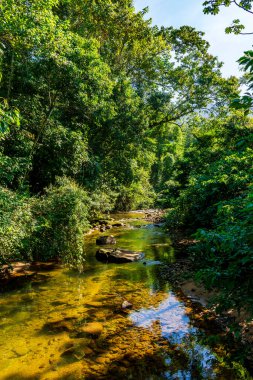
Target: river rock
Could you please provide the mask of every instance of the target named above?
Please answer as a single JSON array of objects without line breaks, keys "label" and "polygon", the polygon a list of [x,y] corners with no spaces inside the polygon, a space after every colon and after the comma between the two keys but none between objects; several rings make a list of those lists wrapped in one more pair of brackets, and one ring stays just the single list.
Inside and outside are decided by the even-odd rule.
[{"label": "river rock", "polygon": [[104,219],[105,220],[99,220],[99,224],[102,225],[108,225],[109,223],[109,221]]},{"label": "river rock", "polygon": [[122,309],[129,309],[133,307],[133,305],[129,302],[126,300],[124,302],[123,300],[122,307],[121,305]]},{"label": "river rock", "polygon": [[43,329],[44,330],[48,330],[55,333],[63,331],[70,332],[72,331],[73,327],[72,323],[70,321],[66,320],[62,319],[64,320],[55,321],[51,321],[44,324]]},{"label": "river rock", "polygon": [[25,340],[21,339],[17,340],[16,339],[15,346],[12,351],[18,356],[22,356],[26,355],[29,351],[29,350],[26,344]]},{"label": "river rock", "polygon": [[101,236],[96,239],[96,244],[99,245],[116,244],[116,239],[112,236]]},{"label": "river rock", "polygon": [[140,260],[144,257],[144,253],[127,250],[118,248],[114,249],[108,249],[110,248],[106,249],[99,249],[96,253],[96,258],[100,261],[112,263],[123,263],[132,262]]},{"label": "river rock", "polygon": [[113,223],[112,226],[115,227],[122,227],[126,225],[122,222],[115,222],[117,223]]},{"label": "river rock", "polygon": [[94,335],[98,336],[102,333],[103,329],[103,325],[101,323],[97,322],[90,322],[80,328],[81,332],[92,335]]}]

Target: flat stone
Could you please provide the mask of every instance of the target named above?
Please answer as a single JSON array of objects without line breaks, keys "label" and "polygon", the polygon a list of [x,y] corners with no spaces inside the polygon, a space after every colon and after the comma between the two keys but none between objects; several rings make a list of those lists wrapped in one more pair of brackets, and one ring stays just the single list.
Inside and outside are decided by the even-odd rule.
[{"label": "flat stone", "polygon": [[84,355],[86,356],[90,356],[94,354],[94,352],[91,348],[87,347],[84,347],[83,350]]},{"label": "flat stone", "polygon": [[70,321],[64,320],[61,320],[57,321],[51,321],[44,324],[43,329],[44,329],[57,332],[63,331],[67,331],[68,332],[72,331],[73,327],[72,323]]},{"label": "flat stone", "polygon": [[91,322],[86,324],[80,328],[80,331],[85,333],[88,334],[93,335],[97,335],[97,336],[101,334],[103,330],[103,325],[101,323],[97,322]]},{"label": "flat stone", "polygon": [[118,248],[114,249],[108,249],[100,249],[96,252],[96,256],[97,260],[105,262],[114,263],[125,263],[137,261],[143,259],[144,255],[144,253],[127,250]]},{"label": "flat stone", "polygon": [[27,354],[28,353],[28,349],[25,344],[22,346],[16,346],[13,350],[13,352],[19,356],[23,356]]},{"label": "flat stone", "polygon": [[102,364],[106,364],[108,361],[108,359],[104,357],[98,357],[96,360],[97,363]]}]

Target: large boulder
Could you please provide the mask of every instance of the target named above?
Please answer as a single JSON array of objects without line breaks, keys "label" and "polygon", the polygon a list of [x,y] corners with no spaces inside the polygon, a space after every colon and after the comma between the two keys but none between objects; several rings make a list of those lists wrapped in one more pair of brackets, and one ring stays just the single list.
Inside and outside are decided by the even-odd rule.
[{"label": "large boulder", "polygon": [[118,248],[114,249],[99,249],[96,253],[96,258],[100,261],[111,263],[125,263],[132,262],[140,260],[144,257],[144,253],[127,250]]},{"label": "large boulder", "polygon": [[105,245],[116,244],[116,239],[112,236],[101,236],[96,239],[96,244],[99,245]]}]

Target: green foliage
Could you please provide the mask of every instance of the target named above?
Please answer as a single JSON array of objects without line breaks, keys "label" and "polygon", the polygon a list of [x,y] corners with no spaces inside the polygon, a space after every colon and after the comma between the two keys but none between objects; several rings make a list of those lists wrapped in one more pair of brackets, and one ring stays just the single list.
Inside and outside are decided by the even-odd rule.
[{"label": "green foliage", "polygon": [[[22,0],[17,4],[11,0],[2,2],[0,17],[1,68],[2,80],[0,86],[0,95],[20,110],[22,128],[20,133],[25,139],[22,149],[23,155],[17,154],[19,136],[9,135],[4,143],[4,155],[11,159],[21,158],[27,169],[17,174],[5,185],[16,187],[19,183],[28,183],[34,193],[40,193],[47,186],[54,182],[56,176],[66,175],[75,179],[81,184],[96,191],[96,185],[106,178],[107,186],[117,191],[118,185],[127,186],[136,182],[131,162],[132,157],[138,156],[141,150],[145,156],[149,149],[147,142],[152,130],[156,132],[155,140],[159,140],[159,134],[165,135],[164,126],[187,117],[198,110],[215,104],[214,99],[225,104],[228,100],[223,91],[228,82],[221,78],[218,61],[208,53],[208,44],[203,39],[203,34],[190,27],[160,29],[151,26],[151,21],[144,20],[145,11],[136,13],[131,2],[91,1],[80,4],[73,0],[60,2],[56,0],[31,3]],[[138,167],[149,171],[151,167],[146,168],[139,158]]]},{"label": "green foliage", "polygon": [[238,61],[241,67],[243,68],[244,72],[249,72],[246,78],[247,86],[248,84],[248,89],[247,93],[239,98],[235,98],[232,103],[232,106],[236,109],[244,109],[246,114],[249,114],[251,107],[252,109],[253,103],[253,97],[252,93],[253,87],[253,51],[249,50],[251,51],[248,51],[244,52],[244,56],[241,57]]},{"label": "green foliage", "polygon": [[181,160],[177,164],[177,170],[174,177],[180,184],[178,190],[179,196],[174,197],[174,208],[168,213],[167,222],[168,228],[186,228],[192,232],[198,230],[194,236],[198,243],[190,251],[190,255],[195,264],[197,279],[202,281],[207,287],[220,289],[220,296],[214,300],[220,309],[234,307],[251,309],[252,299],[251,267],[252,255],[252,190],[250,186],[253,181],[253,157],[252,120],[245,117],[242,112],[236,111],[225,117],[205,119],[196,118],[191,129],[192,136],[187,143],[187,147]]},{"label": "green foliage", "polygon": [[57,259],[76,267],[81,267],[85,260],[85,254],[83,251],[83,238],[84,232],[89,228],[88,215],[89,204],[87,193],[75,184],[74,182],[63,177],[57,181],[56,185],[47,189],[45,195],[40,198],[31,198],[11,191],[4,188],[0,188],[0,256],[1,264],[8,264],[16,260],[39,260],[43,261]]},{"label": "green foliage", "polygon": [[0,186],[0,265],[4,264],[8,264],[12,261],[19,260],[27,260],[32,258],[32,251],[30,243],[30,239],[34,229],[35,222],[31,207],[33,201],[24,195],[21,195]]},{"label": "green foliage", "polygon": [[[82,267],[84,258],[82,239],[90,220],[110,211],[152,207],[155,203],[161,207],[174,207],[174,225],[213,226],[220,202],[238,198],[245,191],[251,178],[252,142],[250,124],[239,111],[230,113],[229,107],[232,98],[239,96],[239,81],[235,78],[223,79],[220,71],[221,63],[209,53],[209,44],[203,38],[203,33],[187,25],[177,29],[152,26],[151,20],[146,20],[147,9],[136,13],[132,1],[114,1],[38,0],[31,2],[24,0],[3,0],[0,5],[0,149],[0,184],[2,188],[3,205],[1,230],[6,260],[33,258],[43,260],[57,259]],[[221,2],[205,2],[206,7],[212,6],[211,12],[218,12]],[[249,69],[248,62],[241,62]]]},{"label": "green foliage", "polygon": [[141,174],[140,181],[133,183],[127,187],[123,187],[123,186],[118,189],[119,193],[117,198],[115,207],[117,210],[128,211],[132,210],[149,208],[153,203],[155,194],[149,182],[147,177],[144,175],[146,174],[143,170],[143,174],[139,173]]},{"label": "green foliage", "polygon": [[[233,97],[231,105],[236,109],[244,109],[247,115],[252,107],[253,103],[252,91],[253,85],[253,64],[252,60],[253,56],[253,51],[249,50],[249,51],[244,52],[244,54],[238,61],[240,65],[245,73],[249,70],[249,74],[245,75],[248,86],[248,91],[243,96],[237,97]],[[208,0],[203,3],[204,9],[204,13],[209,14],[215,15],[219,13],[222,6],[228,7],[234,5],[248,13],[253,15],[253,0],[243,0],[239,1],[227,0]],[[246,35],[251,35],[253,32],[244,32],[245,26],[241,23],[239,19],[235,19],[230,27],[226,27],[225,32],[230,33]]]},{"label": "green foliage", "polygon": [[32,173],[30,174],[34,190],[38,190],[41,186],[46,187],[49,183],[53,184],[57,176],[68,176],[77,177],[80,173],[82,169],[88,162],[87,143],[83,135],[80,131],[74,131],[68,128],[66,128],[60,125],[53,125],[46,130],[36,151],[34,154],[33,167]]},{"label": "green foliage", "polygon": [[10,134],[10,128],[13,126],[19,127],[20,125],[20,118],[19,111],[16,109],[9,109],[8,104],[6,100],[3,100],[2,105],[0,102],[0,142],[9,132]]},{"label": "green foliage", "polygon": [[252,304],[253,300],[253,259],[252,255],[253,243],[253,202],[253,195],[252,188],[250,188],[246,197],[239,197],[229,202],[223,201],[218,206],[218,211],[216,221],[217,227],[213,230],[199,230],[195,236],[201,241],[192,250],[193,256],[196,260],[196,263],[200,263],[197,278],[204,282],[207,287],[216,287],[221,289],[221,294],[216,300],[219,304],[219,309],[232,308],[239,310],[244,307],[253,312]]},{"label": "green foliage", "polygon": [[181,191],[180,196],[177,202],[177,208],[170,213],[170,224],[177,226],[185,225],[191,228],[198,227],[211,226],[213,219],[217,212],[218,202],[224,199],[232,199],[244,191],[253,178],[253,171],[250,167],[253,159],[253,150],[248,148],[245,152],[237,154],[232,153],[222,159],[210,164],[208,169],[204,172],[200,174],[191,176],[186,189]]},{"label": "green foliage", "polygon": [[[0,150],[0,185],[9,187],[16,190],[22,182],[25,173],[29,164],[28,152],[29,144],[27,137],[20,129],[20,115],[18,110],[9,107],[6,99],[0,107],[0,143],[1,141]],[[6,149],[10,143],[11,154],[6,153]]]},{"label": "green foliage", "polygon": [[208,0],[203,3],[204,9],[204,13],[208,14],[212,14],[215,15],[219,13],[222,6],[228,7],[233,4],[246,11],[251,13],[251,10],[253,6],[253,1],[251,0],[241,0],[238,2],[231,0]]},{"label": "green foliage", "polygon": [[112,191],[108,186],[102,183],[100,186],[97,186],[97,189],[89,194],[90,209],[89,210],[89,220],[94,220],[102,217],[103,214],[107,214],[115,208],[115,204],[117,197],[118,193],[116,191]]},{"label": "green foliage", "polygon": [[32,239],[31,243],[33,247],[33,258],[43,260],[59,259],[70,265],[81,268],[85,260],[83,248],[83,237],[89,226],[88,218],[89,202],[87,193],[82,189],[73,181],[63,177],[57,179],[56,185],[48,188],[45,195],[34,204],[33,210],[36,220],[35,230]]},{"label": "green foliage", "polygon": [[[229,145],[230,154],[222,154],[216,163],[217,173],[204,172],[208,174],[207,181],[201,181],[201,177],[197,177],[196,185],[200,185],[200,192],[196,192],[200,199],[194,198],[193,205],[200,207],[200,215],[205,217],[201,226],[210,228],[200,229],[195,235],[199,242],[192,250],[198,267],[197,277],[209,287],[217,287],[222,291],[216,301],[221,309],[232,307],[239,309],[245,308],[253,312],[252,305],[253,298],[252,287],[252,220],[253,216],[252,199],[252,144],[253,140],[252,127],[246,128],[246,124],[240,128],[241,136],[232,139],[233,143]],[[248,86],[248,91],[241,97],[231,97],[231,104],[234,109],[243,109],[245,115],[250,115],[253,103],[252,99],[253,79],[253,52],[249,49],[238,61],[244,72],[244,81]],[[252,15],[253,0],[231,1],[210,0],[204,2],[204,13],[217,14],[222,6],[228,7],[232,4]],[[245,28],[237,18],[231,26],[226,28],[226,33],[245,34],[252,34],[252,31],[244,33]],[[190,183],[189,188],[185,190],[184,194],[187,201],[194,186]],[[190,213],[189,206],[182,221],[184,223]],[[212,189],[206,187],[208,182],[213,184]],[[207,202],[204,211],[203,194]],[[205,194],[212,194],[211,199]],[[178,214],[174,212],[174,220]],[[196,226],[201,225],[198,220]],[[209,224],[206,222],[209,217]],[[182,200],[178,203],[182,205]],[[219,193],[215,194],[218,189]]]}]

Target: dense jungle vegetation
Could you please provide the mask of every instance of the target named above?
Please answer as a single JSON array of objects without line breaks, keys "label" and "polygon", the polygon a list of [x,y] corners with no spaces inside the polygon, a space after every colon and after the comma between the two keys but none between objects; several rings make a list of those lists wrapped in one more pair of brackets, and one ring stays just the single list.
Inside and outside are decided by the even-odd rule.
[{"label": "dense jungle vegetation", "polygon": [[[240,81],[237,77],[223,78],[220,70],[222,65],[209,51],[209,45],[203,34],[190,26],[157,28],[147,17],[148,8],[137,13],[131,0],[35,0],[2,0],[0,6],[0,250],[1,265],[17,260],[49,260],[57,257],[70,264],[81,263],[85,260],[82,244],[83,235],[97,215],[113,210],[126,210],[151,207],[168,208],[167,225],[172,230],[186,228],[200,241],[192,249],[191,256],[195,260],[198,277],[208,286],[222,289],[223,307],[253,305],[253,191],[252,187],[253,123],[250,110],[252,103],[251,93],[253,80],[253,51],[247,52],[240,62],[245,73],[243,81],[248,82],[249,92],[240,99]],[[235,2],[214,0],[204,2],[204,12],[216,14],[222,5],[230,6]],[[241,33],[244,27],[236,20],[227,32]],[[250,13],[252,8],[252,1],[241,1],[239,5]]]}]

